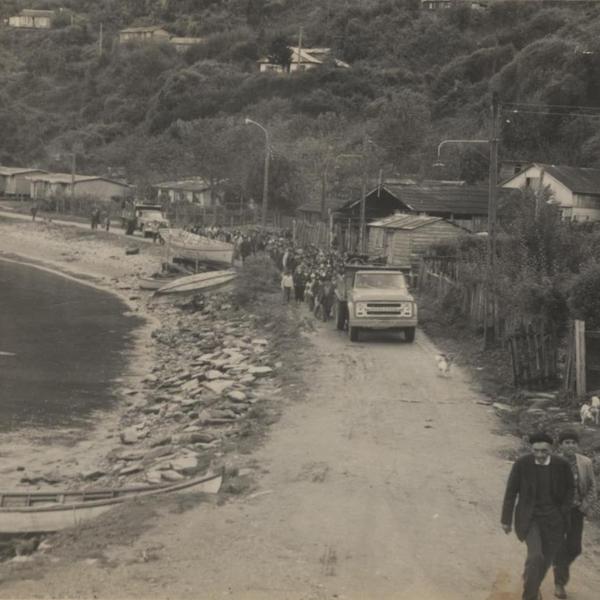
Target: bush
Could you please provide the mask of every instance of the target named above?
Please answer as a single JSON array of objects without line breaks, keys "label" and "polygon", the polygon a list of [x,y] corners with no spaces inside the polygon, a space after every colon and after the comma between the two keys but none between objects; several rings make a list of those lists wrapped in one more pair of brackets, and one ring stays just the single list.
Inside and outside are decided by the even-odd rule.
[{"label": "bush", "polygon": [[236,285],[232,295],[232,300],[235,305],[241,308],[249,305],[257,301],[262,294],[273,293],[277,291],[279,283],[280,275],[273,262],[268,256],[255,256],[247,259],[243,268],[236,280]]},{"label": "bush", "polygon": [[600,265],[596,264],[590,266],[583,271],[575,279],[569,293],[569,306],[571,313],[574,318],[586,321],[586,325],[593,329],[600,328]]}]

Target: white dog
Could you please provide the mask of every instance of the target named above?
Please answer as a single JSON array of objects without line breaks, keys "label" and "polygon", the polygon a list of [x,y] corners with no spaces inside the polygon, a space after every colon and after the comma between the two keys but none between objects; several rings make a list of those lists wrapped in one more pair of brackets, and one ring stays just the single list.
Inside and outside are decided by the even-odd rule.
[{"label": "white dog", "polygon": [[590,399],[590,404],[585,403],[581,405],[580,410],[581,424],[584,425],[588,420],[598,425],[600,417],[600,398],[595,396]]},{"label": "white dog", "polygon": [[443,377],[449,376],[452,362],[452,359],[448,356],[444,354],[440,354],[436,356],[437,367],[440,373]]}]

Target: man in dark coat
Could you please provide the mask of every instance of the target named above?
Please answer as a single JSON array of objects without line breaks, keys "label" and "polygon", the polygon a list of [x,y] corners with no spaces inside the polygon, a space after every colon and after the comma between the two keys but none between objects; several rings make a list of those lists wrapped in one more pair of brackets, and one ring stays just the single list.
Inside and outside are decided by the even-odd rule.
[{"label": "man in dark coat", "polygon": [[553,440],[547,433],[535,433],[529,439],[533,452],[520,458],[514,463],[508,479],[502,509],[501,524],[507,534],[511,532],[514,517],[515,533],[520,541],[525,541],[527,546],[527,555],[523,577],[523,600],[540,600],[540,585],[562,544],[569,526],[569,518],[574,496],[574,480],[570,465],[562,458],[551,455]]}]

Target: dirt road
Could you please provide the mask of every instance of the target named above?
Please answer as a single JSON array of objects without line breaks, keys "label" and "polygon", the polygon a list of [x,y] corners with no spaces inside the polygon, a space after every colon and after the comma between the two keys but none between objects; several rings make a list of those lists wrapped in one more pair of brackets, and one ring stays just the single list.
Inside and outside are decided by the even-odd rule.
[{"label": "dirt road", "polygon": [[[131,546],[112,547],[109,563],[58,565],[40,580],[8,583],[0,588],[1,597],[200,598],[321,599],[518,600],[524,547],[499,528],[499,506],[509,466],[505,453],[515,448],[516,440],[493,433],[499,423],[463,373],[454,370],[449,378],[438,377],[434,360],[435,349],[420,331],[414,344],[406,344],[393,337],[375,336],[355,345],[328,324],[310,336],[313,347],[306,368],[306,400],[288,404],[266,444],[247,460],[256,467],[259,491],[221,506],[200,506],[180,515],[167,515]],[[600,588],[600,579],[589,547],[574,569],[570,598],[577,600],[595,600]],[[544,584],[544,597],[552,597],[550,577]]]}]

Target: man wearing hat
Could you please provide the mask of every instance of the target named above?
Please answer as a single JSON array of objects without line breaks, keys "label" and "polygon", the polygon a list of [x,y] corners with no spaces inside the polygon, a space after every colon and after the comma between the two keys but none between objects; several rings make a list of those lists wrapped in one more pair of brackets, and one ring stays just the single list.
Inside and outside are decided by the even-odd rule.
[{"label": "man wearing hat", "polygon": [[553,441],[548,434],[539,432],[529,436],[532,452],[520,458],[513,464],[508,480],[502,508],[501,523],[506,534],[511,533],[514,513],[514,527],[517,538],[527,544],[527,555],[523,576],[523,600],[541,600],[540,587],[546,574],[562,544],[566,533],[569,528],[569,520],[574,494],[574,481],[571,469],[567,461],[562,458],[551,454]]},{"label": "man wearing hat", "polygon": [[596,497],[596,485],[592,460],[578,452],[579,436],[576,431],[569,430],[559,433],[559,452],[569,464],[572,471],[575,483],[575,489],[573,506],[570,513],[571,527],[554,560],[555,597],[563,599],[567,597],[565,587],[569,580],[570,565],[581,554],[582,548],[583,521],[585,515],[589,515]]}]

